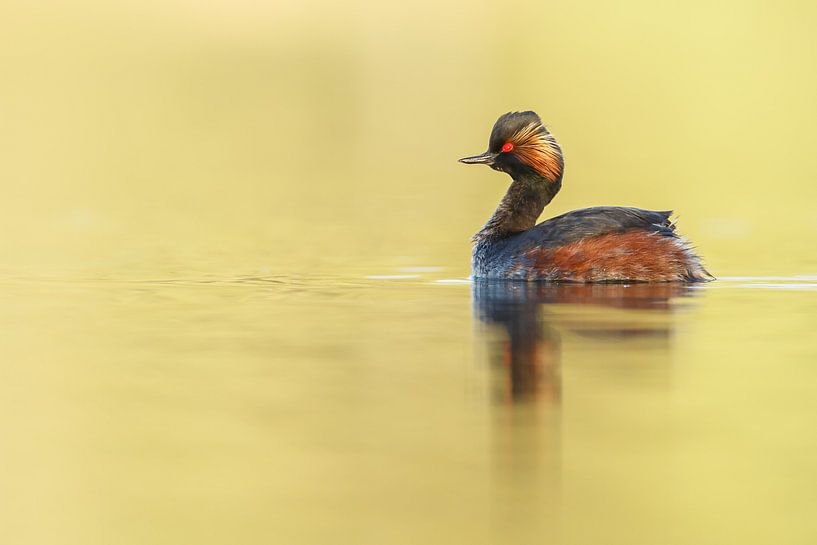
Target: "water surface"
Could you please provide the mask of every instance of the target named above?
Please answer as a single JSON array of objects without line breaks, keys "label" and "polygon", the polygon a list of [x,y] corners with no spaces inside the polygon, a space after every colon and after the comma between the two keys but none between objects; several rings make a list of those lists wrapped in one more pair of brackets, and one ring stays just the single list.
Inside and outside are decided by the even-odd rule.
[{"label": "water surface", "polygon": [[107,279],[5,279],[0,323],[3,333],[2,427],[5,445],[0,473],[15,516],[3,516],[11,533],[41,543],[265,543],[725,543],[806,543],[817,534],[813,516],[817,495],[814,490],[817,341],[810,331],[817,307],[817,280],[812,276],[727,279],[703,286],[639,285],[558,286],[473,282],[448,277],[440,267],[412,267],[365,276],[157,278],[138,281]]}]

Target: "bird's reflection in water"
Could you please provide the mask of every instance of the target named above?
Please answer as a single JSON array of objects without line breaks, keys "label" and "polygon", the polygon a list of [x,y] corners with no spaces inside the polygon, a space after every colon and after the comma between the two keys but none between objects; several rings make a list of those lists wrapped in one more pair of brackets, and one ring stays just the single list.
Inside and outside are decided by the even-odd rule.
[{"label": "bird's reflection in water", "polygon": [[[579,340],[580,345],[570,345],[569,353],[589,355],[603,365],[631,352],[635,343],[650,354],[650,363],[659,366],[670,359],[671,315],[674,299],[691,295],[691,288],[684,285],[663,284],[603,285],[562,285],[478,280],[473,283],[474,315],[483,330],[498,405],[494,408],[495,426],[492,438],[496,542],[519,542],[533,531],[545,543],[561,542],[562,498],[562,340]],[[613,365],[608,369],[615,377],[617,367]],[[593,364],[587,360],[574,362],[581,365]],[[579,352],[589,344],[592,350]]]},{"label": "bird's reflection in water", "polygon": [[624,309],[647,309],[665,314],[672,308],[671,299],[692,295],[691,287],[681,284],[550,284],[481,280],[475,280],[473,286],[474,308],[475,315],[482,324],[501,329],[499,345],[490,340],[489,353],[494,366],[502,369],[501,397],[507,401],[546,400],[558,403],[561,397],[560,370],[560,332],[567,331],[588,337],[617,339],[635,337],[670,337],[670,323],[646,325],[638,320],[606,320],[602,322],[588,322],[581,318],[571,320],[548,312],[547,305],[593,306]]}]

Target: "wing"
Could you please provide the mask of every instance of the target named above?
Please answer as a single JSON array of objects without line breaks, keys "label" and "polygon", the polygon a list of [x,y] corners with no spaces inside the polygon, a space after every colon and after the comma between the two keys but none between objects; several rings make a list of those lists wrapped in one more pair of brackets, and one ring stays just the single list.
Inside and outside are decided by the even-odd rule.
[{"label": "wing", "polygon": [[667,236],[674,236],[674,226],[669,219],[673,211],[654,211],[625,207],[593,207],[573,211],[542,222],[524,234],[524,242],[520,240],[523,244],[528,243],[541,247],[551,247],[562,246],[583,239],[609,234],[637,230],[642,230]]},{"label": "wing", "polygon": [[475,276],[537,280],[588,282],[612,281],[703,281],[712,279],[688,244],[675,234],[675,226],[669,219],[672,211],[654,211],[623,207],[593,207],[570,212],[543,222],[529,230],[495,242],[483,254],[475,247],[474,260]]}]

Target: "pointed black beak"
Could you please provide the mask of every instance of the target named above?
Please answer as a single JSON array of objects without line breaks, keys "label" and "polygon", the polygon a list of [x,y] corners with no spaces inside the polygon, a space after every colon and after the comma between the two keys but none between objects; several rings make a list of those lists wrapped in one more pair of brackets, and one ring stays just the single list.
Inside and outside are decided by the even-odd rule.
[{"label": "pointed black beak", "polygon": [[485,153],[478,155],[459,159],[459,162],[467,164],[492,164],[497,156],[497,154],[486,151]]}]

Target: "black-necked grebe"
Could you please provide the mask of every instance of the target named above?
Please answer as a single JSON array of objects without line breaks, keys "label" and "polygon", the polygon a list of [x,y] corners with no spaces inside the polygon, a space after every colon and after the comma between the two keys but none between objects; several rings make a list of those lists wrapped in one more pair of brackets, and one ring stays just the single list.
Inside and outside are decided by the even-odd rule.
[{"label": "black-necked grebe", "polygon": [[713,280],[687,242],[676,234],[674,222],[670,222],[671,211],[654,211],[625,207],[593,207],[570,212],[535,225],[536,220],[561,187],[564,163],[561,148],[535,112],[528,111],[503,114],[495,123],[490,138],[488,151],[480,155],[460,159],[462,163],[487,165],[511,175],[513,182],[491,218],[473,238],[472,273],[477,278],[536,280],[559,282],[695,282]]}]

